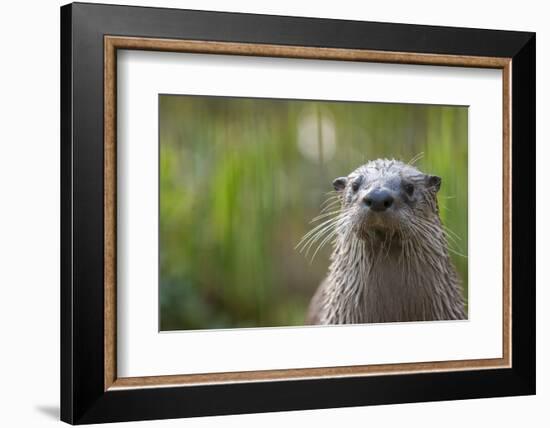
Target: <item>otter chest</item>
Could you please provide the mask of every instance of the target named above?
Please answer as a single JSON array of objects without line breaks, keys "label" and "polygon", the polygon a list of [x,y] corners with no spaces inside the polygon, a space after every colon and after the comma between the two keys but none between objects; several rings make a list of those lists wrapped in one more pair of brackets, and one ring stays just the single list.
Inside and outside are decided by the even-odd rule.
[{"label": "otter chest", "polygon": [[386,264],[361,272],[354,273],[346,272],[332,277],[334,289],[327,291],[327,323],[367,323],[396,322],[428,320],[432,318],[434,303],[421,280],[408,273],[404,267],[397,263]]}]

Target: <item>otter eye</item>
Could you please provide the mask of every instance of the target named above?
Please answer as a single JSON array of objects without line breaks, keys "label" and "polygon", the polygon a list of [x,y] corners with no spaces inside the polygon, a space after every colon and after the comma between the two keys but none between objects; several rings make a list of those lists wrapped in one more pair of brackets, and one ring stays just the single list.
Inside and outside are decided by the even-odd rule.
[{"label": "otter eye", "polygon": [[362,183],[364,179],[364,177],[362,176],[360,176],[356,178],[352,184],[352,188],[353,192],[357,192]]},{"label": "otter eye", "polygon": [[414,190],[414,185],[411,183],[405,183],[404,185],[404,189],[406,193],[410,196],[413,194]]}]

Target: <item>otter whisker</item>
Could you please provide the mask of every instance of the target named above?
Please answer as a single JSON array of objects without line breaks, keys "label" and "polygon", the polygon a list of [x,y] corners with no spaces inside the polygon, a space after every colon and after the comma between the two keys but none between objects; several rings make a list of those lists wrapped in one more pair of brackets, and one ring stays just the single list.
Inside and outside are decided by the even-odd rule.
[{"label": "otter whisker", "polygon": [[310,224],[327,217],[332,216],[336,214],[338,214],[342,211],[339,209],[334,211],[321,214],[313,218],[310,222]]},{"label": "otter whisker", "polygon": [[339,217],[335,217],[330,219],[329,219],[319,224],[312,229],[308,232],[302,237],[300,243],[294,248],[297,248],[304,239],[317,232],[316,231],[322,228],[326,225],[339,219],[337,218]]},{"label": "otter whisker", "polygon": [[456,252],[461,253],[462,249],[461,245],[455,240],[452,236],[445,233],[445,237],[448,245],[448,249]]},{"label": "otter whisker", "polygon": [[313,234],[308,236],[304,236],[298,245],[297,248],[301,246],[300,253],[306,248],[306,257],[309,251],[309,250],[313,244],[317,241],[326,233],[337,227],[341,223],[347,219],[344,217],[336,217],[335,219],[331,219],[332,223],[327,224],[322,228],[318,230]]},{"label": "otter whisker", "polygon": [[328,198],[324,201],[321,203],[320,208],[325,209],[323,208],[327,205],[333,204],[341,202],[341,199],[339,195],[335,195]]},{"label": "otter whisker", "polygon": [[467,257],[460,252],[460,246],[455,237],[447,232],[451,232],[458,237],[459,236],[455,234],[451,230],[447,228],[441,223],[442,228],[440,230],[438,227],[427,222],[415,222],[415,225],[420,228],[427,233],[435,234],[434,233],[442,232],[445,237],[447,241],[448,246],[448,250],[455,254],[463,257]]},{"label": "otter whisker", "polygon": [[329,224],[312,235],[306,238],[301,241],[300,242],[296,248],[299,248],[299,251],[302,252],[319,240],[321,236],[322,236],[326,233],[335,228],[335,224]]},{"label": "otter whisker", "polygon": [[316,255],[319,251],[331,238],[335,236],[338,232],[337,230],[333,230],[333,231],[329,233],[317,247],[311,258],[310,263],[312,263]]},{"label": "otter whisker", "polygon": [[321,206],[322,206],[328,202],[331,201],[336,200],[340,200],[341,197],[340,196],[337,192],[336,194],[328,196],[321,204]]},{"label": "otter whisker", "polygon": [[449,247],[448,250],[451,253],[456,255],[456,256],[464,258],[468,258],[468,256],[453,249]]},{"label": "otter whisker", "polygon": [[424,157],[424,152],[420,152],[414,156],[409,160],[408,165],[413,165],[418,161]]},{"label": "otter whisker", "polygon": [[322,208],[320,212],[322,214],[337,207],[340,207],[341,203],[338,199],[337,201],[334,201],[331,203]]},{"label": "otter whisker", "polygon": [[333,196],[327,199],[322,203],[321,202],[320,208],[324,209],[327,206],[325,205],[329,205],[339,203],[341,202],[340,196],[336,195],[337,196]]},{"label": "otter whisker", "polygon": [[305,250],[305,252],[306,258],[309,254],[309,252],[315,243],[321,240],[327,234],[329,234],[333,232],[336,228],[327,228],[323,230],[324,231],[318,233],[309,239],[304,245],[301,251]]},{"label": "otter whisker", "polygon": [[461,237],[450,228],[442,224],[442,226],[445,230],[447,232],[451,234],[456,238],[459,240],[461,240]]}]

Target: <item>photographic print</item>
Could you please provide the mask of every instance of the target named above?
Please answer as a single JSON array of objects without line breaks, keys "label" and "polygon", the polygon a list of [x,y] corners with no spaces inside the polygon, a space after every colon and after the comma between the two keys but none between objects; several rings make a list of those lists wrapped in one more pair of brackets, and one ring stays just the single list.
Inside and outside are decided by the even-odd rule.
[{"label": "photographic print", "polygon": [[221,12],[80,4],[61,7],[61,248],[60,415],[63,422],[83,424],[493,397],[531,395],[536,392],[535,281],[535,33]]},{"label": "photographic print", "polygon": [[160,196],[159,224],[160,272],[160,331],[424,321],[467,320],[468,283],[468,109],[464,106],[426,105],[284,99],[272,99],[159,94]]}]

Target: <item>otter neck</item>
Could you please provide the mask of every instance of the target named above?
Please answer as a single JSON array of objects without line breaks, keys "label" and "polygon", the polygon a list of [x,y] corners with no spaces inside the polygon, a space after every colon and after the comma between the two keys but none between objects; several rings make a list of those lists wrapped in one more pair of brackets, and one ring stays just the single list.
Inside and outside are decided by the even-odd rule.
[{"label": "otter neck", "polygon": [[464,318],[462,299],[456,274],[449,259],[446,240],[439,225],[434,231],[429,242],[395,235],[382,237],[376,234],[364,240],[357,237],[353,234],[341,234],[336,241],[329,273],[327,290],[325,296],[324,324],[395,322],[417,320],[432,320]]}]

